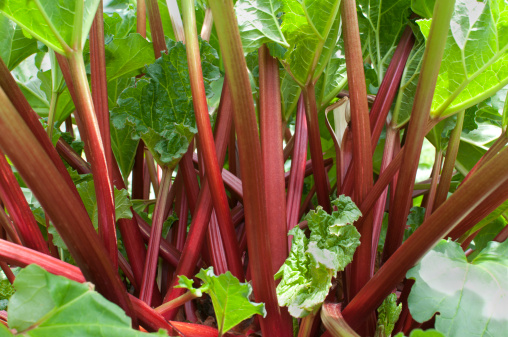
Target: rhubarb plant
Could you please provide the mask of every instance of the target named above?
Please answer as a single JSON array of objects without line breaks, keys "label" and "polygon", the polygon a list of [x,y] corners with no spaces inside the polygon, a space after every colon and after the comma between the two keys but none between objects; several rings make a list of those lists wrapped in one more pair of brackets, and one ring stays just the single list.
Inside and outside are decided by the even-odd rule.
[{"label": "rhubarb plant", "polygon": [[[171,336],[211,336],[236,334],[289,337],[294,336],[471,336],[483,333],[503,337],[505,284],[508,194],[508,136],[506,0],[281,0],[195,1],[181,0],[0,0],[0,270],[0,305],[7,305],[8,316],[0,312],[2,334],[46,335],[49,326],[66,307],[93,297],[118,319],[117,331],[133,335],[164,330]],[[53,299],[71,290],[84,295],[59,307]],[[37,284],[37,295],[25,300],[26,284]],[[69,325],[50,328],[62,335],[74,334]],[[74,323],[75,318],[66,312],[61,318]],[[78,305],[77,314],[87,310],[87,305]],[[192,287],[194,276],[203,287]]]}]

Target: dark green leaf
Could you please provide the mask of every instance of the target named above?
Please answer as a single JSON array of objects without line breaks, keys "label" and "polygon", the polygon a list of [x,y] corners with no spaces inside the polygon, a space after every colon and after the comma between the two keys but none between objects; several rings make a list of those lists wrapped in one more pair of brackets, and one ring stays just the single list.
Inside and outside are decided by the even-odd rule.
[{"label": "dark green leaf", "polygon": [[[137,81],[135,85],[127,88],[121,94],[118,100],[118,106],[112,110],[112,120],[115,128],[121,129],[127,125],[132,125],[135,129],[134,139],[141,137],[159,164],[175,167],[181,157],[187,150],[190,140],[196,132],[192,96],[188,74],[186,52],[183,43],[177,43],[165,53],[154,63],[146,67],[146,77]],[[218,69],[214,64],[217,60],[217,54],[206,42],[202,42],[202,58],[203,76],[207,93],[211,93],[210,82],[218,79],[220,75]]]},{"label": "dark green leaf", "polygon": [[505,334],[508,323],[508,313],[504,308],[508,307],[508,278],[506,277],[508,268],[508,242],[500,243],[490,243],[470,264],[458,243],[441,240],[434,249],[427,253],[415,267],[408,271],[406,277],[414,279],[415,283],[408,298],[408,304],[412,317],[419,322],[425,322],[437,313],[435,323],[436,329],[448,337],[489,336],[501,336]]}]

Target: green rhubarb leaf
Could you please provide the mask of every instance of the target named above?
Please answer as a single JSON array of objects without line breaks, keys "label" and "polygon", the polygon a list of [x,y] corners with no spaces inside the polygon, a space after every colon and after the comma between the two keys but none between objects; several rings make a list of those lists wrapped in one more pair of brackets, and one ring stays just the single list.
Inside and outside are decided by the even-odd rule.
[{"label": "green rhubarb leaf", "polygon": [[[508,84],[508,26],[505,19],[508,14],[508,5],[503,1],[490,0],[479,2],[475,0],[456,0],[455,10],[451,20],[451,27],[449,31],[444,54],[432,103],[431,114],[434,117],[449,115],[468,108],[486,99]],[[424,35],[428,37],[431,20],[417,21]]]},{"label": "green rhubarb leaf", "polygon": [[404,233],[404,242],[411,235],[415,232],[418,227],[423,223],[425,215],[425,208],[421,207],[412,207],[410,210],[406,224],[406,229]]},{"label": "green rhubarb leaf", "polygon": [[408,22],[410,2],[410,0],[388,0],[383,1],[373,0],[359,0],[358,5],[360,9],[359,21],[364,21],[358,24],[363,28],[361,33],[362,41],[362,47],[364,50],[364,58],[369,58],[373,68],[376,72],[378,77],[378,83],[381,83],[386,70],[402,34]]},{"label": "green rhubarb leaf", "polygon": [[189,290],[193,295],[197,297],[201,297],[203,293],[207,291],[208,287],[204,285],[202,287],[198,288],[194,288],[193,284],[194,282],[193,280],[189,279],[184,275],[179,275],[178,285],[175,286],[175,288],[181,288]]},{"label": "green rhubarb leaf", "polygon": [[458,243],[450,241],[441,240],[434,249],[427,253],[415,267],[408,271],[406,277],[414,279],[415,283],[408,298],[408,307],[413,318],[419,322],[424,322],[432,318],[436,313],[435,328],[448,337],[489,336],[504,336],[508,323],[508,313],[504,308],[508,307],[508,242],[500,243],[492,242],[469,264],[464,252]]},{"label": "green rhubarb leaf", "polygon": [[311,211],[305,218],[311,233],[310,238],[307,238],[302,230],[296,227],[289,231],[288,235],[293,235],[292,247],[288,258],[275,275],[275,279],[283,278],[277,287],[277,293],[279,305],[288,307],[290,314],[295,317],[304,317],[311,313],[315,314],[326,297],[331,286],[332,279],[338,272],[343,270],[352,260],[355,251],[360,242],[360,235],[352,224],[361,214],[349,197],[342,196],[331,203],[339,209],[330,215],[318,206],[316,211]]},{"label": "green rhubarb leaf", "polygon": [[[81,284],[61,276],[52,275],[36,265],[29,265],[18,274],[14,283],[16,292],[10,299],[8,309],[9,323],[9,329],[15,329],[17,335],[36,337],[49,336],[59,337],[68,336],[117,336],[121,337],[144,336],[149,334],[131,329],[131,320],[120,307],[108,301],[101,295],[93,290],[93,286],[88,283]],[[160,330],[152,335],[163,336],[167,335],[166,331]],[[3,330],[0,334],[7,335]]]},{"label": "green rhubarb leaf", "polygon": [[141,69],[146,65],[155,62],[152,43],[149,42],[138,33],[132,33],[127,36],[122,38],[114,37],[112,41],[106,45],[105,51],[106,55],[106,69],[108,81],[111,81],[121,76],[128,74],[132,76],[141,74]]},{"label": "green rhubarb leaf", "polygon": [[434,7],[436,0],[411,0],[411,7],[412,11],[423,18],[430,18],[434,15],[433,14]]},{"label": "green rhubarb leaf", "polygon": [[[115,128],[121,129],[128,125],[134,126],[133,139],[141,138],[160,165],[175,167],[181,157],[187,150],[190,141],[196,132],[193,104],[187,65],[187,59],[185,47],[182,43],[176,43],[154,63],[146,67],[146,76],[127,88],[120,94],[117,107],[112,110],[112,121]],[[203,76],[207,93],[211,93],[210,83],[220,77],[218,68],[214,65],[218,59],[217,52],[202,40],[201,45]]]},{"label": "green rhubarb leaf", "polygon": [[396,128],[400,128],[406,124],[409,120],[411,115],[414,100],[423,59],[423,55],[425,50],[425,40],[419,28],[413,25],[413,32],[415,36],[415,43],[406,63],[401,79],[398,93],[396,97],[392,113],[392,123]]},{"label": "green rhubarb leaf", "polygon": [[27,38],[23,33],[21,27],[20,27],[3,15],[0,15],[0,57],[3,61],[9,70],[14,69],[18,64],[29,56],[37,52],[38,52],[37,41],[34,39]]},{"label": "green rhubarb leaf", "polygon": [[236,2],[235,7],[244,53],[249,53],[258,49],[262,44],[270,42],[275,42],[287,48],[289,46],[282,34],[277,16],[282,12],[282,2],[279,0],[240,0]]},{"label": "green rhubarb leaf", "polygon": [[[15,22],[32,36],[41,41],[56,52],[62,54],[71,48],[75,48],[82,49],[85,43],[95,15],[100,0],[84,0],[82,4],[82,12],[78,13],[80,1],[54,0],[36,0],[32,1],[20,0],[2,0],[0,3],[0,12]],[[79,41],[76,39],[80,36]],[[77,17],[79,13],[81,17]]]},{"label": "green rhubarb leaf", "polygon": [[402,302],[397,306],[397,298],[396,294],[392,293],[386,298],[378,309],[378,318],[376,336],[382,337],[387,337],[391,336],[391,334],[402,310]]},{"label": "green rhubarb leaf", "polygon": [[104,13],[104,33],[106,37],[125,38],[131,33],[136,32],[136,12],[134,8],[129,8],[120,12]]},{"label": "green rhubarb leaf", "polygon": [[339,41],[322,75],[318,80],[315,87],[317,103],[323,108],[327,106],[333,98],[335,98],[340,91],[347,85],[347,76],[343,41]]},{"label": "green rhubarb leaf", "polygon": [[[474,239],[470,246],[474,251],[468,257],[469,262],[476,257],[488,244],[489,242],[494,240],[494,239],[505,226],[506,228],[507,222],[503,216],[499,216],[499,217],[484,224],[480,227],[479,232],[474,238]],[[505,212],[508,207],[508,202],[505,202],[501,207]],[[472,234],[475,232],[469,233],[467,234]],[[487,218],[491,217],[489,215]]]},{"label": "green rhubarb leaf", "polygon": [[[446,336],[439,332],[433,329],[426,330],[424,331],[420,329],[416,329],[412,331],[409,337],[446,337]],[[394,336],[397,337],[404,337],[404,334],[401,332]]]},{"label": "green rhubarb leaf", "polygon": [[[87,181],[77,185],[77,189],[80,196],[81,197],[86,209],[95,228],[97,228],[98,224],[98,212],[96,196],[93,181]],[[132,206],[131,200],[130,202],[128,191],[124,189],[118,191],[115,186],[114,190],[115,202],[115,220],[126,218],[127,219],[132,218],[132,213],[130,209]]]},{"label": "green rhubarb leaf", "polygon": [[296,108],[300,95],[302,89],[294,80],[290,74],[287,71],[283,70],[280,72],[281,82],[280,90],[281,92],[281,99],[282,115],[285,121],[288,122],[291,116],[296,109]]},{"label": "green rhubarb leaf", "polygon": [[[283,8],[284,14],[282,17],[283,22],[281,29],[286,39],[290,46],[284,57],[284,62],[294,78],[299,85],[303,86],[309,82],[317,80],[327,64],[336,45],[339,34],[340,18],[338,14],[338,7],[339,1],[331,1],[332,7],[325,8],[324,3],[329,3],[323,0],[319,1],[308,1],[305,3],[301,3],[297,0],[283,0]],[[323,35],[318,34],[322,27],[326,27],[326,31],[322,31]],[[310,13],[309,19],[313,21],[309,21],[307,15]],[[318,15],[322,15],[319,21]]]},{"label": "green rhubarb leaf", "polygon": [[228,331],[242,321],[256,314],[266,317],[266,311],[263,303],[255,303],[248,300],[252,292],[252,287],[247,283],[242,283],[228,271],[226,273],[216,276],[211,266],[207,269],[200,269],[202,270],[195,276],[203,281],[203,286],[198,289],[194,289],[190,280],[183,276],[179,276],[179,287],[185,288],[197,292],[206,292],[211,297],[218,324],[219,335]]}]

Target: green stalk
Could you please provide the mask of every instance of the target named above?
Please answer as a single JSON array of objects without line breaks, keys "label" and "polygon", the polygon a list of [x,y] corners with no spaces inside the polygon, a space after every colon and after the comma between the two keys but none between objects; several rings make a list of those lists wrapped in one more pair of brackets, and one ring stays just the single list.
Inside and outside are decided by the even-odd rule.
[{"label": "green stalk", "polygon": [[429,116],[437,79],[452,15],[454,8],[455,0],[442,0],[435,3],[433,19],[422,63],[422,69],[419,80],[407,133],[405,148],[394,199],[393,215],[390,219],[383,255],[383,261],[387,260],[401,244],[408,214],[410,201],[412,197],[412,189],[407,187],[414,185],[417,168]]},{"label": "green stalk", "polygon": [[87,279],[95,284],[98,291],[111,301],[117,304],[125,310],[128,315],[134,318],[131,304],[127,296],[126,290],[119,277],[117,271],[101,243],[81,202],[59,173],[56,167],[19,115],[2,90],[0,90],[0,147],[10,159],[27,185],[32,191],[51,219],[67,246],[73,257]]},{"label": "green stalk", "polygon": [[189,290],[182,295],[172,300],[165,303],[154,309],[157,312],[163,312],[167,311],[172,310],[179,307],[187,302],[200,297],[202,296],[198,296]]},{"label": "green stalk", "polygon": [[83,60],[83,55],[81,51],[77,51],[67,55],[76,99],[75,103],[81,123],[80,132],[85,143],[85,152],[88,159],[92,166],[92,171],[97,201],[98,213],[99,234],[114,266],[117,266],[117,247],[115,223],[115,210],[113,188],[107,164],[107,159],[99,126],[95,113],[87,77]]},{"label": "green stalk", "polygon": [[457,120],[456,125],[454,129],[451,134],[446,153],[442,171],[441,175],[437,189],[434,203],[433,208],[436,209],[446,200],[450,186],[455,164],[456,159],[460,143],[460,138],[463,126],[465,111],[462,111],[457,114]]},{"label": "green stalk", "polygon": [[210,0],[210,5],[214,18],[222,18],[214,23],[218,34],[233,105],[235,129],[238,136],[238,144],[244,196],[245,218],[248,247],[254,292],[256,300],[265,303],[267,314],[266,318],[260,320],[261,330],[265,336],[287,336],[281,332],[280,313],[276,295],[271,262],[271,252],[268,234],[268,224],[266,210],[266,201],[264,191],[260,190],[258,186],[264,186],[264,175],[261,169],[262,165],[261,149],[258,135],[256,117],[250,84],[234,9],[232,0]]},{"label": "green stalk", "polygon": [[244,278],[243,266],[241,260],[241,256],[229,208],[227,197],[221,175],[221,168],[219,167],[213,134],[211,127],[202,72],[198,36],[196,27],[195,8],[193,0],[183,0],[182,7],[186,45],[187,57],[192,94],[198,132],[199,147],[202,153],[205,169],[207,179],[209,183],[213,203],[223,241],[228,266],[234,276],[243,282]]},{"label": "green stalk", "polygon": [[307,316],[304,317],[301,321],[301,322],[298,333],[298,337],[309,337],[311,332],[314,321],[315,321],[316,316],[317,315],[312,313]]}]

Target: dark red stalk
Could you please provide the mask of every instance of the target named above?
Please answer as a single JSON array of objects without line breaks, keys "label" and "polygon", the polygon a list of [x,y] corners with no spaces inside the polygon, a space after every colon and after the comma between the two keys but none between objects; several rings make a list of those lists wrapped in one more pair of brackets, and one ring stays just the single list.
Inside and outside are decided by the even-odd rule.
[{"label": "dark red stalk", "polygon": [[[34,216],[17,181],[11,168],[1,150],[0,151],[0,197],[7,209],[14,225],[17,233],[23,245],[49,255],[49,249],[41,233]],[[14,239],[17,237],[10,237]]]},{"label": "dark red stalk", "polygon": [[163,174],[153,216],[151,232],[145,262],[139,298],[147,304],[151,304],[158,262],[158,255],[161,239],[163,222],[165,221],[166,217],[165,217],[169,192],[171,184],[171,177],[172,171],[169,167],[164,167]]},{"label": "dark red stalk", "polygon": [[[353,156],[355,184],[354,191],[354,200],[357,204],[361,204],[373,185],[371,137],[369,114],[361,45],[360,40],[355,0],[344,0],[341,4],[342,24],[347,70],[353,141]],[[349,297],[353,297],[370,278],[372,241],[372,213],[363,213],[364,220],[359,228],[362,244],[357,248],[350,269]]]},{"label": "dark red stalk", "polygon": [[325,171],[324,167],[321,142],[319,130],[319,126],[314,85],[313,83],[309,83],[302,91],[304,100],[306,117],[307,117],[309,146],[312,162],[315,182],[316,186],[318,202],[326,212],[331,213],[331,206],[329,196],[328,181],[328,177]]},{"label": "dark red stalk", "polygon": [[451,134],[447,149],[438,187],[437,189],[434,203],[433,208],[436,209],[445,201],[448,195],[457,155],[460,143],[460,138],[462,130],[465,113],[464,111],[458,112],[456,125],[454,129]]},{"label": "dark red stalk", "polygon": [[143,199],[144,183],[144,142],[140,139],[136,152],[132,173],[132,193],[131,195],[133,199]]},{"label": "dark red stalk", "polygon": [[388,229],[383,254],[383,261],[387,260],[401,244],[409,211],[409,205],[412,198],[412,187],[414,183],[422,146],[429,117],[431,105],[446,41],[447,34],[455,0],[435,2],[434,15],[422,63],[422,68],[418,83],[404,148],[404,154],[396,188],[394,202],[396,206],[391,211]]},{"label": "dark red stalk", "polygon": [[125,289],[113,265],[99,239],[82,204],[61,176],[51,160],[16,111],[2,90],[0,90],[0,101],[3,108],[0,111],[0,146],[13,163],[24,180],[49,216],[65,242],[71,254],[87,279],[94,283],[101,294],[124,309],[129,316],[134,317],[131,304],[127,297]]},{"label": "dark red stalk", "polygon": [[7,278],[10,284],[13,284],[15,280],[15,276],[12,271],[10,267],[4,262],[0,262],[0,266],[2,270]]},{"label": "dark red stalk", "polygon": [[475,212],[474,209],[491,195],[496,193],[497,189],[506,185],[508,178],[508,173],[505,168],[508,163],[508,151],[503,151],[487,163],[468,181],[439,207],[402,245],[385,263],[364,288],[353,299],[342,313],[349,323],[359,324],[364,317],[380,305],[383,300],[402,279],[409,268],[419,261],[441,238],[445,237],[467,215]]},{"label": "dark red stalk", "polygon": [[146,0],[146,8],[148,13],[150,29],[154,50],[155,57],[156,59],[161,57],[161,53],[162,51],[166,52],[167,50],[161,18],[158,4],[158,0]]},{"label": "dark red stalk", "polygon": [[79,197],[79,195],[72,180],[63,163],[50,140],[39,119],[40,118],[31,107],[15,81],[7,67],[0,57],[0,86],[14,106],[21,117],[28,126],[56,167],[67,184],[71,189],[75,195]]},{"label": "dark red stalk", "polygon": [[124,256],[120,253],[118,253],[118,257],[119,267],[125,275],[126,278],[128,279],[135,289],[139,289],[139,285],[137,283],[135,278],[131,267]]},{"label": "dark red stalk", "polygon": [[[374,152],[379,139],[380,135],[386,120],[389,111],[399,87],[400,81],[408,58],[414,44],[414,36],[410,28],[407,26],[401,38],[388,67],[373,104],[369,118],[372,135],[371,138],[371,148]],[[354,181],[353,177],[354,167],[354,162],[347,171],[344,180],[344,186],[343,193],[347,195],[351,195]]]},{"label": "dark red stalk", "polygon": [[[279,62],[271,56],[267,47],[264,45],[259,48],[259,93],[260,115],[260,127],[263,167],[265,178],[265,192],[267,215],[270,220],[270,240],[272,259],[273,275],[277,272],[288,256],[287,238],[286,209],[284,174],[283,143],[279,75]],[[291,320],[285,320],[290,328],[292,329]]]},{"label": "dark red stalk", "polygon": [[[228,266],[226,253],[224,247],[223,242],[220,231],[218,220],[214,209],[211,215],[210,222],[208,227],[208,231],[206,239],[207,245],[209,252],[208,254],[216,275],[222,274],[228,271]],[[237,243],[239,252],[239,256],[241,256],[240,246],[236,237],[236,231],[235,234],[235,240]],[[242,269],[242,275],[243,273],[243,267]]]},{"label": "dark red stalk", "polygon": [[196,27],[195,6],[193,1],[182,1],[182,8],[189,74],[193,99],[193,103],[198,131],[198,136],[200,148],[202,152],[206,177],[209,184],[212,197],[212,201],[217,218],[226,256],[228,266],[232,274],[242,282],[244,280],[243,267],[240,258],[240,253],[232,221],[228,202],[221,175],[221,168],[219,167],[210,120],[208,109],[201,65],[198,36]]},{"label": "dark red stalk", "polygon": [[249,263],[252,273],[253,288],[256,301],[264,302],[267,312],[267,316],[259,321],[263,335],[269,335],[285,337],[293,334],[286,335],[285,330],[281,325],[281,316],[276,295],[271,263],[271,252],[268,234],[269,230],[264,191],[260,190],[258,186],[265,186],[263,171],[259,169],[262,164],[261,148],[259,142],[255,110],[246,63],[244,56],[234,8],[232,0],[211,0],[209,3],[214,17],[222,19],[214,21],[221,49],[231,97],[234,114],[235,129],[238,136],[238,144],[241,174],[244,194],[245,219],[247,235],[249,258]]},{"label": "dark red stalk", "polygon": [[[307,154],[307,139],[308,135],[307,130],[307,126],[305,114],[305,107],[303,101],[303,97],[300,97],[297,107],[296,121],[294,139],[295,137],[290,174],[287,196],[287,215],[287,231],[297,225],[299,218],[300,206],[302,194],[304,178],[304,174]],[[291,239],[287,238],[289,246]]]}]

